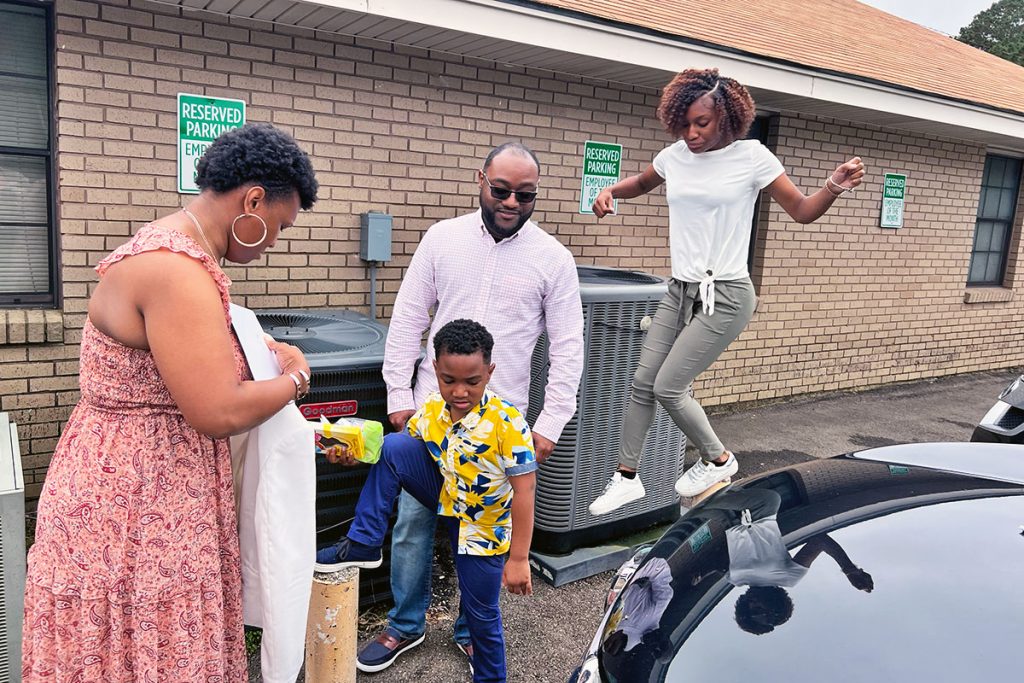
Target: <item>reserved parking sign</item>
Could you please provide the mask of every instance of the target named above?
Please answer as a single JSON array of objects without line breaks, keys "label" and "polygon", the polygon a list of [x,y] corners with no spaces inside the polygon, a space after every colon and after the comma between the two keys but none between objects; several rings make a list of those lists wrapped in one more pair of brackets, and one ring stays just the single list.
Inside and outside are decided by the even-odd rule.
[{"label": "reserved parking sign", "polygon": [[209,97],[198,95],[179,93],[177,97],[178,103],[178,192],[196,194],[199,190],[195,183],[196,165],[211,143],[223,132],[243,126],[245,122],[245,102],[241,100]]},{"label": "reserved parking sign", "polygon": [[[585,142],[579,214],[593,214],[592,206],[601,190],[614,184],[618,181],[621,165],[622,146],[618,144],[589,141]],[[617,210],[617,199],[615,203]]]},{"label": "reserved parking sign", "polygon": [[903,228],[903,219],[907,176],[903,174],[886,173],[884,179],[880,223],[881,228]]}]

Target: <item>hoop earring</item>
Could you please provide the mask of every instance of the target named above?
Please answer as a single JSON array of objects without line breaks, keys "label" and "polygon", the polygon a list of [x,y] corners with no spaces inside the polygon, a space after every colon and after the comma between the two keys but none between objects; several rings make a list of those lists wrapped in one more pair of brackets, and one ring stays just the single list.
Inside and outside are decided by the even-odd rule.
[{"label": "hoop earring", "polygon": [[[251,213],[242,213],[237,216],[232,223],[230,232],[233,239],[241,246],[251,248],[258,247],[264,242],[268,235],[268,227],[264,219],[257,214]],[[241,240],[236,234],[235,227],[238,220],[247,217],[255,217],[262,224],[263,230],[263,234],[260,239],[253,243],[248,243]]]}]

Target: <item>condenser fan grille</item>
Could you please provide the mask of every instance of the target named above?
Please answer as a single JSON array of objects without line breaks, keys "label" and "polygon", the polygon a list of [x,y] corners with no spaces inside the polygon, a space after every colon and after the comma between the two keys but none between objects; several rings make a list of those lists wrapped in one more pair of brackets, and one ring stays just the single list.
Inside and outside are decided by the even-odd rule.
[{"label": "condenser fan grille", "polygon": [[577,266],[577,272],[581,285],[593,284],[598,285],[619,285],[623,284],[632,285],[658,285],[663,281],[660,277],[643,272],[622,270],[588,266]]},{"label": "condenser fan grille", "polygon": [[259,319],[264,331],[276,340],[294,345],[305,354],[326,354],[351,352],[368,347],[379,342],[383,338],[379,328],[367,324],[361,319],[328,314],[292,313],[260,313]]},{"label": "condenser fan grille", "polygon": [[344,346],[334,343],[313,338],[309,339],[298,339],[290,340],[285,337],[278,341],[286,341],[299,349],[304,354],[318,354],[352,350],[353,347]]},{"label": "condenser fan grille", "polygon": [[320,316],[316,316],[305,314],[261,314],[261,322],[265,327],[269,325],[275,327],[316,327],[335,323],[336,319]]}]

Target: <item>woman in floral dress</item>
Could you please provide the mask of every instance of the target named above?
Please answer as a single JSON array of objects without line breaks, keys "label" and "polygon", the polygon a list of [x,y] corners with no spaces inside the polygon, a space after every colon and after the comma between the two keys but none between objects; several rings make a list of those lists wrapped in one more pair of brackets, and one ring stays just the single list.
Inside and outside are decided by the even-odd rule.
[{"label": "woman in floral dress", "polygon": [[316,200],[317,185],[309,159],[290,136],[268,125],[251,124],[221,135],[198,163],[197,183],[202,193],[184,209],[149,224],[98,264],[100,280],[92,296],[82,335],[80,373],[81,396],[55,450],[39,502],[36,537],[28,558],[22,665],[24,682],[125,683],[233,683],[247,679],[242,619],[239,549],[227,437],[258,425],[308,389],[309,366],[296,348],[268,341],[284,374],[272,380],[253,382],[228,319],[229,280],[217,263],[223,258],[242,264],[255,260]]}]

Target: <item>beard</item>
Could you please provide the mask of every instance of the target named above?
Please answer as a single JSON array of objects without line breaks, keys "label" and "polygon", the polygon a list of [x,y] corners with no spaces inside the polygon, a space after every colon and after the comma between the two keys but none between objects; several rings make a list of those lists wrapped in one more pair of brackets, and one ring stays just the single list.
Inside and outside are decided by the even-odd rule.
[{"label": "beard", "polygon": [[494,210],[490,208],[481,200],[481,213],[484,224],[489,233],[497,240],[501,240],[515,235],[530,218],[533,212],[532,208],[525,213],[521,212],[519,218],[513,227],[504,228],[496,224],[496,214]]}]

